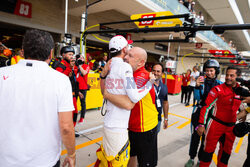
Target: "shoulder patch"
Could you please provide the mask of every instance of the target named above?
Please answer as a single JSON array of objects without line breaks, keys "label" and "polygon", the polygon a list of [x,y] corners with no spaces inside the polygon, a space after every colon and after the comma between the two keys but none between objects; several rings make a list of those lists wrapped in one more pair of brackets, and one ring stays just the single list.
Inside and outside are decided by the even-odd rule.
[{"label": "shoulder patch", "polygon": [[215,88],[219,93],[221,91],[220,87],[215,87]]},{"label": "shoulder patch", "polygon": [[126,70],[128,71],[125,71],[125,75],[126,77],[131,76],[132,72],[130,70]]},{"label": "shoulder patch", "polygon": [[211,90],[209,93],[210,94],[212,94],[210,95],[214,97],[215,96],[215,92]]}]

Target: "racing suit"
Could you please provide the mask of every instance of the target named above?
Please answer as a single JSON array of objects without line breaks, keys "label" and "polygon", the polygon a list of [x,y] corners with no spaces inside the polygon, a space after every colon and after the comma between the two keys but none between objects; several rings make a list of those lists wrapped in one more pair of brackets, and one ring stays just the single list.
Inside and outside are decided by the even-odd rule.
[{"label": "racing suit", "polygon": [[60,68],[62,67],[57,67],[56,70],[66,75],[66,76],[70,76],[69,75],[72,70],[72,67],[71,69],[70,64],[67,60],[63,59],[61,62],[61,64],[63,64],[66,68],[67,69]]},{"label": "racing suit", "polygon": [[[239,95],[236,95],[232,88],[228,86],[225,83],[212,88],[207,97],[205,104],[201,109],[199,120],[199,124],[206,125],[207,117],[211,117],[208,120],[205,135],[204,151],[201,158],[200,167],[209,167],[214,152],[218,141],[220,141],[220,146],[218,158],[218,162],[217,166],[222,167],[227,167],[228,162],[231,152],[235,138],[235,136],[233,133],[233,128],[235,124],[236,120],[236,113],[239,108],[241,103]],[[214,108],[213,112],[209,116],[209,111],[213,106]],[[237,83],[236,87],[240,86]]]},{"label": "racing suit", "polygon": [[[205,105],[205,101],[210,90],[214,87],[218,85],[222,84],[222,82],[218,80],[214,79],[205,79],[204,84],[205,85],[199,85],[201,86],[194,88],[197,89],[201,89],[199,90],[204,93],[201,95],[201,99],[200,103],[197,107],[197,110],[195,106],[193,111],[195,111],[192,115],[191,121],[194,128],[198,125],[198,124],[200,113],[201,108]],[[191,139],[190,145],[189,152],[190,159],[194,159],[196,156],[198,148],[200,141],[200,137],[197,133],[197,131],[193,130],[192,134]],[[200,161],[203,148],[204,138],[205,136],[203,135],[201,144],[198,155],[198,158]],[[203,90],[203,91],[200,90],[204,89]]]}]

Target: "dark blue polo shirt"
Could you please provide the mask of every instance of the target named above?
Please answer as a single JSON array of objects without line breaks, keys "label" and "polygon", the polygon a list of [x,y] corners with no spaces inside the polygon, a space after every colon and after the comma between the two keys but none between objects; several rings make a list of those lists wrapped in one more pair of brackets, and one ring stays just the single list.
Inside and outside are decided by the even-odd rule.
[{"label": "dark blue polo shirt", "polygon": [[[168,89],[166,85],[162,83],[162,81],[161,79],[158,88],[155,84],[154,86],[156,95],[155,102],[156,107],[158,112],[158,121],[161,121],[162,120],[161,116],[163,109],[163,103],[164,101],[168,101]],[[157,99],[160,99],[161,106],[157,106]]]}]

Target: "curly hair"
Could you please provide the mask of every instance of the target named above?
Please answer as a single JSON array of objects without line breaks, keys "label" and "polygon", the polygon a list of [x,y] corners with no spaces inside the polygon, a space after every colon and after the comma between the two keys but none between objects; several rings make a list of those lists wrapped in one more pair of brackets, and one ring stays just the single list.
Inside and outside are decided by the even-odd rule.
[{"label": "curly hair", "polygon": [[22,46],[24,51],[24,55],[25,59],[33,59],[43,61],[47,60],[49,58],[51,51],[54,47],[54,41],[50,33],[41,30],[35,29],[29,29],[31,30],[27,30],[24,37]]}]

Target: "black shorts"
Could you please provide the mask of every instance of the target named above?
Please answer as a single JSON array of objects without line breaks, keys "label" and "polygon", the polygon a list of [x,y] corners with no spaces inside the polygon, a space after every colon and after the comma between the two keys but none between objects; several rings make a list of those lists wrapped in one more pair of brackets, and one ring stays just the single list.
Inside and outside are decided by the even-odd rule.
[{"label": "black shorts", "polygon": [[129,131],[129,138],[131,146],[130,154],[131,158],[133,156],[137,156],[139,167],[153,167],[157,166],[158,157],[157,144],[157,126],[154,128],[146,132],[135,132]]}]

